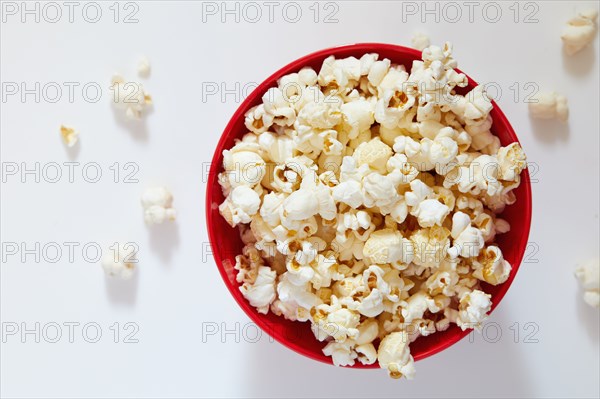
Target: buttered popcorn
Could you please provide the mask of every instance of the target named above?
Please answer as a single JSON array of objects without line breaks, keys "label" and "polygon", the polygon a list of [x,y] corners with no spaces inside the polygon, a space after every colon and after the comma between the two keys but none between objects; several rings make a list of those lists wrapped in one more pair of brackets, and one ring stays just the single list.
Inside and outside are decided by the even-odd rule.
[{"label": "buttered popcorn", "polygon": [[218,209],[232,227],[238,227],[245,246],[236,259],[237,280],[244,296],[261,314],[270,312],[293,321],[310,322],[316,339],[325,343],[323,351],[337,366],[377,363],[394,378],[413,378],[415,371],[409,345],[418,338],[448,329],[451,323],[464,330],[480,328],[492,306],[491,296],[485,292],[487,285],[497,285],[508,281],[512,267],[494,242],[496,235],[510,231],[510,225],[498,215],[516,200],[513,190],[520,184],[520,173],[526,166],[526,158],[518,142],[504,147],[492,132],[492,105],[481,85],[461,96],[456,89],[467,87],[467,77],[457,71],[449,42],[442,47],[428,46],[423,51],[421,60],[414,61],[410,71],[374,54],[342,59],[327,57],[318,73],[309,67],[284,77],[263,95],[263,102],[246,112],[245,122],[248,132],[223,154],[223,171],[219,177],[225,199]]}]

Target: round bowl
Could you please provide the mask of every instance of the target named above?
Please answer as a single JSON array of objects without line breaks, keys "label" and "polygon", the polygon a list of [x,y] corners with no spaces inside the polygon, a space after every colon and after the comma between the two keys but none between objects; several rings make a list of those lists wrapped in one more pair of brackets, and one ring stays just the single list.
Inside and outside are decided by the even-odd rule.
[{"label": "round bowl", "polygon": [[[389,44],[371,43],[364,43],[326,49],[310,54],[290,63],[277,71],[260,84],[241,104],[227,125],[216,147],[209,173],[206,200],[206,217],[208,233],[215,261],[224,281],[232,296],[253,322],[277,341],[291,349],[312,359],[331,364],[331,358],[323,354],[322,350],[326,343],[318,341],[311,331],[309,322],[302,323],[289,321],[270,312],[266,315],[260,314],[243,296],[239,289],[240,284],[236,282],[235,256],[241,253],[243,245],[237,229],[230,226],[219,213],[218,206],[224,199],[217,175],[222,171],[223,150],[233,147],[235,138],[241,138],[247,131],[244,125],[244,114],[252,107],[261,103],[261,97],[269,88],[277,86],[277,80],[284,75],[299,71],[302,67],[310,66],[318,72],[324,59],[331,55],[340,58],[352,56],[359,58],[366,53],[377,53],[382,58],[388,58],[394,63],[404,65],[409,71],[413,61],[421,58],[421,52],[414,49]],[[514,279],[526,250],[531,220],[531,190],[529,174],[525,169],[521,176],[521,185],[514,191],[518,202],[506,208],[501,216],[511,224],[511,230],[507,233],[497,236],[496,242],[503,252],[505,259],[511,263],[512,269],[509,279],[504,284],[493,286],[482,283],[484,291],[492,295],[493,309],[497,307],[508,290]],[[410,345],[411,353],[415,360],[420,360],[444,350],[466,336],[471,330],[463,331],[453,324],[448,330],[419,338]],[[500,140],[503,147],[518,140],[516,134],[497,104],[493,103],[494,108],[491,114],[493,121],[492,131]],[[377,368],[377,364],[365,366],[357,362],[353,367],[358,368]],[[474,88],[478,84],[468,76],[469,84],[466,90]]]}]

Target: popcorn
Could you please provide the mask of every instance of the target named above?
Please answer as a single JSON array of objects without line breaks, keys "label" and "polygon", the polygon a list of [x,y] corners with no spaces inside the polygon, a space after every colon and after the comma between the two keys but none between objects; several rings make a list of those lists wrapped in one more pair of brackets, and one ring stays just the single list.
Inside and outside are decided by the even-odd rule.
[{"label": "popcorn", "polygon": [[356,160],[358,166],[367,165],[372,169],[383,173],[386,172],[386,165],[389,159],[392,155],[392,149],[378,138],[374,138],[368,142],[360,144],[354,152],[353,156]]},{"label": "popcorn", "polygon": [[426,311],[432,311],[431,308],[435,309],[435,303],[429,295],[422,291],[420,291],[408,298],[406,302],[406,306],[402,310],[402,315],[404,318],[405,323],[410,323],[414,320],[418,319],[422,319]]},{"label": "popcorn", "polygon": [[137,68],[137,72],[140,77],[142,77],[146,78],[150,75],[151,69],[150,63],[147,57],[143,57],[138,61]]},{"label": "popcorn", "polygon": [[111,81],[111,86],[114,91],[113,103],[119,108],[125,110],[125,116],[129,119],[139,120],[146,107],[152,104],[152,99],[150,95],[144,91],[143,87],[140,83],[134,82],[125,82],[123,77],[119,75],[114,75]]},{"label": "popcorn", "polygon": [[442,263],[442,266],[427,279],[424,285],[429,295],[434,296],[442,294],[448,298],[453,296],[453,292],[454,286],[458,283],[459,277],[458,273],[452,268],[443,267],[444,263]]},{"label": "popcorn", "polygon": [[278,88],[270,88],[262,98],[264,106],[264,111],[273,118],[273,123],[278,125],[287,126],[292,125],[296,118],[296,113],[288,100],[282,91]]},{"label": "popcorn", "polygon": [[65,145],[70,148],[70,147],[74,147],[76,143],[77,145],[78,140],[79,132],[73,128],[62,125],[61,124],[60,130],[61,136]]},{"label": "popcorn", "polygon": [[241,223],[251,223],[251,216],[257,214],[260,204],[260,199],[257,193],[247,186],[242,185],[233,189],[230,195],[219,207],[221,213],[230,225],[235,226]]},{"label": "popcorn", "polygon": [[373,319],[369,319],[358,326],[358,335],[355,340],[358,346],[372,343],[377,338],[379,331],[379,327],[377,321]]},{"label": "popcorn", "polygon": [[405,198],[407,205],[416,208],[418,207],[420,203],[433,194],[433,190],[419,179],[416,179],[410,182],[410,187],[411,191],[407,191],[405,194]]},{"label": "popcorn", "polygon": [[271,312],[292,321],[308,321],[317,340],[323,342],[323,352],[338,366],[379,363],[393,378],[415,376],[410,346],[414,341],[456,325],[463,329],[479,327],[491,309],[491,296],[481,291],[481,281],[495,286],[509,280],[512,267],[495,244],[495,236],[510,230],[510,225],[497,214],[516,201],[513,189],[519,186],[521,171],[527,166],[525,154],[517,142],[503,147],[492,131],[492,104],[481,85],[462,96],[455,89],[468,86],[467,76],[458,72],[449,42],[442,47],[430,46],[423,49],[421,61],[414,61],[410,71],[372,53],[359,58],[325,59],[318,73],[309,67],[280,78],[276,86],[265,92],[262,103],[248,110],[245,116],[246,133],[223,153],[223,171],[219,177],[225,199],[218,209],[228,223],[237,227],[245,245],[234,266],[243,296],[261,313]]},{"label": "popcorn", "polygon": [[328,288],[331,287],[334,280],[342,280],[345,276],[337,271],[336,266],[336,258],[332,255],[328,255],[326,256],[319,254],[316,261],[316,265],[313,264],[314,274],[311,283],[314,289]]},{"label": "popcorn", "polygon": [[342,122],[342,117],[341,106],[342,102],[339,97],[321,97],[319,101],[307,103],[300,112],[298,118],[305,124],[314,128],[321,129],[332,129]]},{"label": "popcorn", "polygon": [[473,290],[472,292],[467,294],[460,300],[458,316],[457,315],[456,323],[463,331],[469,328],[474,328],[479,329],[484,320],[487,318],[487,314],[491,309],[491,302],[490,300],[491,296],[479,290]]},{"label": "popcorn", "polygon": [[162,224],[164,221],[169,220],[173,221],[176,217],[176,211],[172,206],[173,198],[172,194],[164,187],[154,187],[146,190],[142,196],[141,201],[144,211],[144,220],[148,225],[157,224]]},{"label": "popcorn", "polygon": [[286,197],[286,195],[282,193],[278,194],[274,192],[272,192],[263,196],[262,204],[260,210],[260,215],[262,218],[269,226],[274,227],[280,225],[281,221],[280,215],[282,211],[283,203]]},{"label": "popcorn", "polygon": [[391,63],[389,60],[385,59],[383,60],[375,61],[372,65],[368,72],[367,77],[369,83],[375,87],[379,86],[387,74],[389,70]]},{"label": "popcorn", "polygon": [[268,313],[269,306],[276,297],[275,292],[275,282],[277,275],[277,273],[269,267],[263,266],[258,267],[258,273],[255,282],[252,284],[245,283],[239,288],[243,295],[249,302],[253,306],[257,308],[258,312],[264,314]]},{"label": "popcorn", "polygon": [[293,73],[282,77],[278,82],[278,86],[287,98],[289,98],[291,103],[294,104],[303,100],[302,97],[307,95],[307,87],[309,88],[317,84],[317,73],[311,68],[305,67],[297,73]]},{"label": "popcorn", "polygon": [[348,181],[342,182],[333,188],[333,197],[335,201],[346,204],[353,208],[357,208],[363,203],[364,199],[362,190],[362,186],[360,182],[354,181]]},{"label": "popcorn", "polygon": [[363,251],[364,256],[368,258],[375,264],[385,264],[400,261],[403,263],[410,263],[412,260],[412,243],[407,239],[402,236],[400,232],[389,229],[383,229],[372,233],[366,242]]},{"label": "popcorn", "polygon": [[136,250],[134,245],[121,244],[115,248],[111,247],[101,258],[101,265],[104,271],[107,276],[125,280],[131,279],[135,271],[135,266],[137,262],[135,258]]},{"label": "popcorn", "polygon": [[569,111],[566,97],[555,92],[536,92],[533,98],[533,101],[528,104],[529,112],[532,117],[538,119],[558,119],[565,123],[568,119]]},{"label": "popcorn", "polygon": [[245,115],[245,126],[252,132],[259,134],[265,132],[273,125],[274,121],[274,116],[266,111],[263,103],[250,109]]},{"label": "popcorn", "polygon": [[242,255],[237,255],[235,259],[236,263],[233,268],[238,271],[236,278],[236,282],[243,283],[254,284],[258,274],[258,268],[263,266],[263,261],[257,249],[251,245],[245,245],[242,251]]},{"label": "popcorn", "polygon": [[437,168],[442,167],[453,161],[458,153],[458,143],[453,139],[449,137],[440,136],[443,129],[441,129],[431,145],[429,152],[429,161],[434,164]]},{"label": "popcorn", "polygon": [[412,102],[413,105],[416,98],[405,91],[405,83],[407,82],[409,75],[405,70],[404,66],[391,66],[378,87],[378,93],[380,97],[386,97],[385,93],[391,93],[391,103],[388,104],[392,107],[403,107],[406,111],[406,102]]},{"label": "popcorn", "polygon": [[476,269],[473,273],[473,276],[492,285],[497,285],[505,282],[509,277],[511,270],[511,266],[509,262],[505,260],[499,247],[491,245],[481,251],[481,252],[474,263]]},{"label": "popcorn", "polygon": [[450,233],[446,228],[434,225],[430,228],[425,228],[414,231],[410,237],[413,244],[414,252],[414,258],[413,262],[417,265],[429,268],[437,267],[444,259],[449,247],[450,243],[449,239]]},{"label": "popcorn", "polygon": [[374,121],[374,105],[372,102],[362,99],[342,104],[340,108],[342,115],[343,124],[350,140],[358,137],[359,133],[369,130]]},{"label": "popcorn", "polygon": [[294,156],[294,147],[292,138],[281,135],[276,135],[270,132],[264,132],[258,135],[258,143],[263,151],[264,154],[267,155],[268,159],[276,163],[283,163]]},{"label": "popcorn", "polygon": [[286,265],[288,273],[288,278],[291,283],[298,286],[302,286],[311,281],[314,276],[315,272],[309,263],[301,263],[295,258],[293,258],[288,261]]},{"label": "popcorn", "polygon": [[430,65],[435,61],[439,61],[444,67],[449,68],[453,68],[457,67],[457,63],[452,56],[452,51],[453,47],[451,43],[446,42],[443,48],[436,46],[429,46],[423,50],[422,56],[423,62],[426,66]]},{"label": "popcorn", "polygon": [[286,272],[279,277],[279,281],[277,285],[277,300],[272,303],[271,310],[277,315],[282,315],[287,319],[294,321],[296,320],[303,321],[308,320],[308,310],[320,304],[321,300],[309,290],[308,283],[301,286],[296,285],[290,282],[288,273]]},{"label": "popcorn", "polygon": [[597,29],[597,25],[598,11],[594,9],[590,9],[578,14],[578,16],[569,20],[566,27],[562,30],[561,38],[563,42],[565,51],[569,55],[573,55],[580,51],[591,43],[596,35]]},{"label": "popcorn", "polygon": [[[376,103],[374,115],[375,121],[379,123],[383,126],[390,129],[399,126],[403,117],[415,103],[415,97],[400,91],[396,91],[387,89],[383,94],[379,101]],[[397,83],[400,85],[403,83]]]},{"label": "popcorn", "polygon": [[318,213],[319,203],[317,199],[311,191],[304,189],[300,189],[290,194],[283,202],[283,210],[282,215],[284,219],[294,221],[304,220]]},{"label": "popcorn", "polygon": [[470,162],[468,161],[458,168],[458,175],[451,174],[447,174],[444,184],[447,188],[456,184],[456,188],[463,193],[468,193],[477,195],[482,193],[486,193],[491,196],[501,193],[505,188],[499,177],[499,171],[500,167],[497,157],[483,154],[478,156]]},{"label": "popcorn", "polygon": [[427,199],[419,203],[414,212],[413,215],[418,218],[418,222],[421,227],[431,227],[435,225],[442,226],[442,223],[450,211],[450,208],[436,199]]},{"label": "popcorn", "polygon": [[452,247],[448,249],[448,253],[452,259],[453,258],[460,256],[467,258],[478,256],[479,252],[484,246],[484,241],[482,231],[470,225],[461,230],[460,227],[454,227],[454,221],[453,224],[453,231],[458,232],[457,236],[454,239]]},{"label": "popcorn", "polygon": [[465,121],[467,125],[471,125],[480,123],[485,120],[492,109],[492,105],[491,101],[486,95],[484,86],[479,85],[466,95],[467,102],[464,105],[462,117]]},{"label": "popcorn", "polygon": [[401,198],[397,191],[397,187],[403,176],[398,171],[385,175],[375,172],[367,175],[363,180],[363,205],[370,208],[374,207],[378,207],[382,215],[385,215],[391,213],[394,207]]},{"label": "popcorn", "polygon": [[361,74],[361,64],[359,60],[353,57],[351,57],[344,59],[336,59],[332,56],[331,56],[324,60],[322,67],[318,75],[318,84],[323,87],[329,87],[335,90],[336,93],[346,93],[359,81]]},{"label": "popcorn", "polygon": [[[403,130],[398,127],[388,128],[380,124],[379,129],[379,136],[382,141],[388,145],[393,147],[396,138],[408,138],[405,136],[403,136]],[[396,153],[401,151],[394,150]]]},{"label": "popcorn", "polygon": [[407,333],[403,331],[401,332],[394,332],[388,335],[381,341],[378,352],[378,360],[381,367],[387,369],[389,375],[393,378],[400,378],[403,376],[410,380],[414,378],[415,372],[414,365],[414,361],[410,353],[409,345],[408,347],[409,339]]},{"label": "popcorn", "polygon": [[359,345],[355,347],[355,351],[358,355],[358,359],[362,364],[367,365],[374,364],[377,360],[377,351],[375,347],[371,342],[367,344]]},{"label": "popcorn", "polygon": [[585,292],[583,296],[584,301],[589,305],[596,308],[600,308],[600,263],[598,258],[587,261],[579,265],[575,271],[575,274]]},{"label": "popcorn", "polygon": [[499,176],[502,180],[511,181],[516,181],[519,177],[521,172],[526,166],[526,157],[518,143],[513,143],[506,147],[501,147],[498,151],[497,157],[500,169]]},{"label": "popcorn", "polygon": [[323,350],[323,353],[327,356],[331,356],[333,361],[334,365],[339,366],[353,366],[358,355],[354,350],[351,340],[347,340],[349,341],[341,343],[334,341],[332,341],[327,344]]},{"label": "popcorn", "polygon": [[238,143],[233,149],[225,151],[223,155],[223,164],[225,171],[224,179],[226,179],[231,187],[236,187],[240,185],[247,185],[251,187],[258,185],[266,174],[266,163],[262,157],[254,150],[246,149]]},{"label": "popcorn", "polygon": [[[482,213],[477,215],[473,221],[474,226],[481,230],[484,241],[488,243],[493,241],[498,230],[496,228],[496,223],[493,217],[488,213]],[[500,226],[501,230],[504,226]]]},{"label": "popcorn", "polygon": [[390,286],[384,280],[384,272],[382,268],[378,266],[372,265],[367,268],[363,273],[364,293],[368,292],[368,295],[362,297],[359,301],[351,300],[344,301],[344,303],[351,308],[356,308],[360,314],[369,317],[374,317],[382,313],[385,309],[384,299],[385,299],[397,302],[398,298],[391,294]]},{"label": "popcorn", "polygon": [[430,40],[428,36],[422,33],[418,32],[412,35],[411,41],[412,47],[416,49],[421,51],[430,46]]},{"label": "popcorn", "polygon": [[338,342],[345,342],[348,338],[353,339],[357,337],[359,333],[358,327],[360,320],[360,315],[356,312],[347,308],[343,308],[335,296],[333,296],[331,305],[323,304],[317,306],[312,314],[313,322],[313,331],[317,339],[322,341],[326,338],[331,336]]}]

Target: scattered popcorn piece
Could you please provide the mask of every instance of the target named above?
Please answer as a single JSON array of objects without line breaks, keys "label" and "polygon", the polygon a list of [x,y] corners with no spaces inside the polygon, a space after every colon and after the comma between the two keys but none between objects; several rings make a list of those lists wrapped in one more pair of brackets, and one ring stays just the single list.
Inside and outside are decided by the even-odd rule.
[{"label": "scattered popcorn piece", "polygon": [[591,306],[596,308],[600,308],[600,262],[598,258],[595,258],[582,263],[576,268],[575,274],[585,292],[583,298],[586,303]]},{"label": "scattered popcorn piece", "polygon": [[114,75],[111,82],[112,84],[113,96],[112,100],[116,107],[124,110],[127,118],[137,120],[141,119],[141,115],[148,106],[152,104],[152,99],[150,95],[144,91],[143,86],[137,82],[125,82],[122,76],[118,75]]},{"label": "scattered popcorn piece", "polygon": [[565,50],[568,55],[573,55],[580,51],[592,42],[597,33],[597,25],[598,11],[594,9],[590,9],[580,13],[575,17],[569,20],[563,29],[561,37]]},{"label": "scattered popcorn piece", "polygon": [[422,33],[418,32],[413,34],[411,41],[412,47],[416,49],[421,51],[430,46],[430,40],[428,36]]},{"label": "scattered popcorn piece", "polygon": [[108,276],[125,280],[129,280],[133,276],[137,259],[135,259],[136,251],[134,245],[128,245],[118,245],[116,249],[111,247],[106,253],[104,253],[101,259],[101,265],[106,275]]},{"label": "scattered popcorn piece", "polygon": [[144,220],[149,225],[156,224],[160,224],[167,220],[171,220],[172,221],[176,219],[176,211],[172,206],[173,198],[172,194],[164,187],[153,187],[146,190],[141,197],[141,203],[144,210]]},{"label": "scattered popcorn piece", "polygon": [[60,130],[61,136],[65,145],[68,147],[73,147],[78,141],[79,132],[73,128],[67,126],[61,125]]},{"label": "scattered popcorn piece", "polygon": [[138,74],[140,77],[147,78],[150,74],[151,70],[151,66],[149,61],[147,57],[143,57],[138,61],[137,70]]},{"label": "scattered popcorn piece", "polygon": [[[393,377],[413,378],[415,371],[410,345],[421,337],[447,330],[452,323],[463,329],[479,328],[492,307],[492,297],[481,288],[509,281],[512,268],[495,242],[496,236],[510,231],[510,225],[498,215],[517,200],[513,190],[520,185],[520,174],[527,166],[526,157],[518,142],[503,147],[492,131],[492,104],[483,86],[475,86],[466,95],[456,94],[469,83],[467,77],[457,71],[450,42],[441,47],[425,45],[426,36],[415,36],[415,47],[423,47],[421,60],[414,61],[410,71],[374,54],[339,59],[327,57],[318,72],[309,67],[282,77],[245,116],[246,133],[223,153],[223,172],[218,176],[224,198],[218,210],[231,227],[237,227],[244,246],[235,259],[236,279],[245,298],[261,313],[270,312],[291,321],[308,322],[316,339],[324,344],[323,352],[338,366],[379,363]],[[542,112],[566,118],[566,100],[553,96]]]},{"label": "scattered popcorn piece", "polygon": [[568,120],[569,111],[566,97],[555,92],[537,92],[533,98],[533,102],[530,102],[528,106],[530,115],[535,118],[540,119],[558,119],[564,122]]}]

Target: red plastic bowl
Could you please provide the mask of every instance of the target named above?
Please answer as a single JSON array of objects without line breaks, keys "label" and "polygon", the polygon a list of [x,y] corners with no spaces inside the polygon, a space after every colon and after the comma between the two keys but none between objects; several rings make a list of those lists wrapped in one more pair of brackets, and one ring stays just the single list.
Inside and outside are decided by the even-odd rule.
[{"label": "red plastic bowl", "polygon": [[[276,340],[291,349],[310,358],[330,364],[332,360],[321,352],[325,344],[316,340],[310,329],[310,323],[291,322],[270,312],[266,315],[260,314],[248,303],[239,290],[239,284],[235,279],[237,271],[233,268],[236,255],[240,254],[243,245],[236,228],[230,227],[219,213],[218,206],[224,199],[218,180],[218,175],[222,170],[223,150],[233,147],[235,138],[241,138],[247,131],[244,125],[244,114],[252,107],[261,103],[261,97],[268,89],[277,85],[277,80],[284,75],[299,71],[302,67],[310,66],[318,72],[324,59],[331,55],[340,58],[352,56],[359,58],[366,53],[378,53],[381,58],[388,58],[394,63],[404,65],[409,71],[413,60],[420,59],[422,53],[416,50],[395,45],[375,43],[364,43],[326,49],[305,56],[285,66],[269,77],[252,92],[239,107],[226,127],[215,150],[209,174],[206,202],[206,218],[209,237],[216,263],[227,287],[239,305],[256,324]],[[525,169],[521,176],[521,184],[515,191],[517,202],[505,210],[501,216],[511,224],[510,232],[497,236],[497,243],[502,250],[505,258],[513,267],[508,281],[498,286],[482,284],[485,292],[492,294],[493,310],[500,303],[513,281],[523,257],[527,244],[531,219],[531,191],[529,174]],[[411,352],[415,360],[420,360],[446,349],[467,335],[470,330],[462,331],[455,324],[448,330],[417,339],[411,346]],[[514,131],[503,113],[494,102],[494,108],[491,114],[494,120],[492,132],[499,137],[503,147],[518,140]],[[365,366],[356,362],[355,368],[376,368],[377,364]],[[469,77],[469,90],[478,84]]]}]

